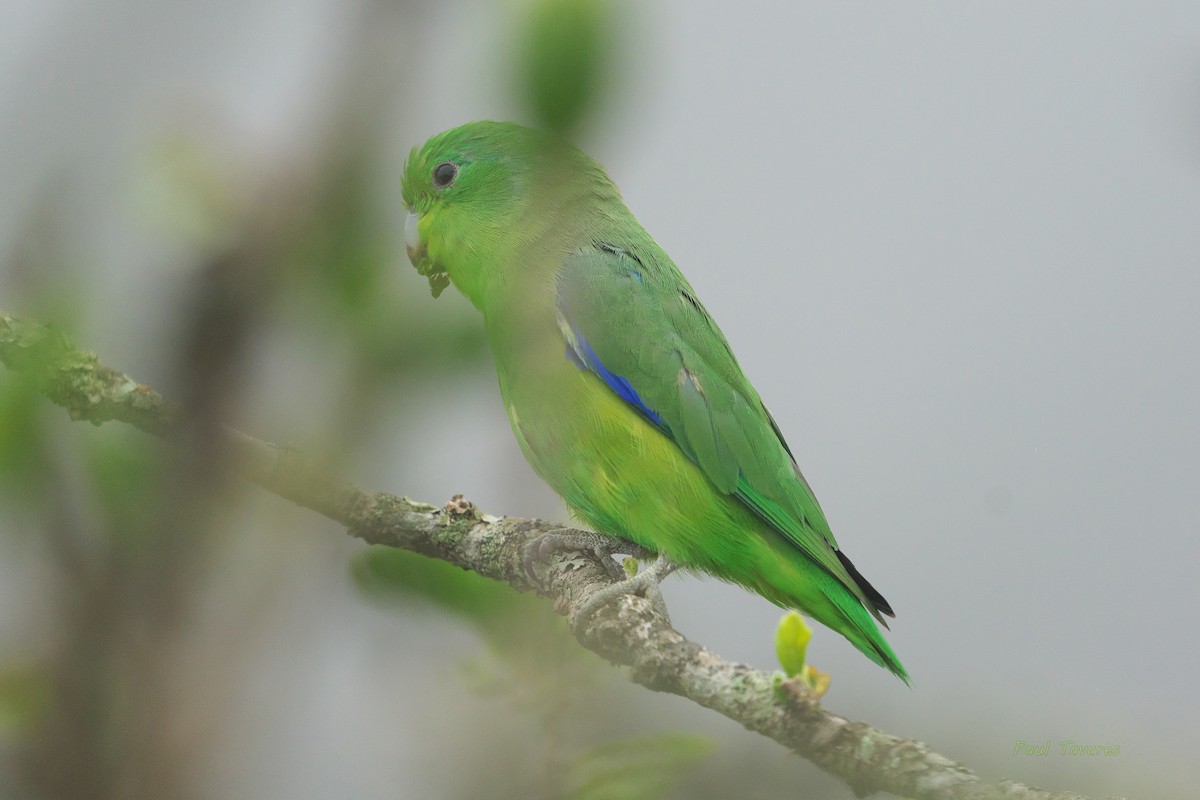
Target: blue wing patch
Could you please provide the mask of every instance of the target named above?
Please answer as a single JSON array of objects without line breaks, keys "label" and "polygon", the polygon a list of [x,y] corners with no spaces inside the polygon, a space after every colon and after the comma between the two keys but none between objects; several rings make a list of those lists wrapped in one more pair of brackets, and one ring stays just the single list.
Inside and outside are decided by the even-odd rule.
[{"label": "blue wing patch", "polygon": [[644,403],[627,379],[608,370],[599,358],[590,344],[582,334],[572,326],[560,308],[558,312],[559,325],[567,341],[565,356],[579,368],[592,372],[603,380],[620,398],[633,407],[647,419],[665,432],[669,433],[669,429],[662,417]]}]

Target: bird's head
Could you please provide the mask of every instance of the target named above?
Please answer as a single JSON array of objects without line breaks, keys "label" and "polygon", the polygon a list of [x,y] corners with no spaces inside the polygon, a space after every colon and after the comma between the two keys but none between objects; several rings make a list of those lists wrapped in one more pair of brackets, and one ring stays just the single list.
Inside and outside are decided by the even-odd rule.
[{"label": "bird's head", "polygon": [[406,250],[415,269],[428,279],[435,298],[451,281],[478,307],[483,308],[486,295],[511,277],[505,271],[522,268],[513,257],[532,241],[560,230],[562,193],[595,184],[587,179],[599,174],[605,186],[612,186],[600,167],[580,151],[554,135],[512,123],[483,121],[469,123],[436,135],[411,152],[404,171],[403,198],[408,211],[405,227]]}]

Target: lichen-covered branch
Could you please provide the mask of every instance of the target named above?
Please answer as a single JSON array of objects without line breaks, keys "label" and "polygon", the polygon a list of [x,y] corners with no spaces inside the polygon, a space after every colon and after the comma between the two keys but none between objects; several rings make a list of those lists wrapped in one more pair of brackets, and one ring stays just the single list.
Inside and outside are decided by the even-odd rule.
[{"label": "lichen-covered branch", "polygon": [[[582,644],[612,662],[629,667],[632,680],[648,688],[685,697],[774,740],[845,781],[860,796],[882,791],[923,800],[1087,800],[1078,794],[1049,792],[1017,783],[984,784],[972,771],[932,751],[929,747],[832,714],[799,682],[730,662],[683,636],[644,598],[627,595],[590,616],[582,630],[576,624],[585,601],[614,580],[594,553],[558,552],[529,574],[525,566],[525,551],[539,537],[562,528],[537,520],[486,517],[465,501],[435,507],[386,493],[365,491],[343,483],[313,467],[298,452],[228,430],[228,444],[247,478],[275,493],[345,525],[349,532],[369,543],[402,548],[446,561],[524,591],[534,591],[553,600]],[[100,363],[93,354],[76,350],[66,337],[39,324],[0,313],[0,360],[9,368],[30,375],[40,391],[78,420],[123,422],[169,440],[182,424],[180,409],[153,390]]]}]

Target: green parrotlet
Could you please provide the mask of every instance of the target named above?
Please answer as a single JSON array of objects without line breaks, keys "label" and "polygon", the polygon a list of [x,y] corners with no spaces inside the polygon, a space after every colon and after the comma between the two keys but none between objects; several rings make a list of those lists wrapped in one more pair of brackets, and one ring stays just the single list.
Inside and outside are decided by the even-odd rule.
[{"label": "green parrotlet", "polygon": [[527,460],[577,516],[600,532],[629,540],[682,566],[739,584],[783,607],[799,610],[839,633],[871,659],[907,682],[909,676],[875,623],[893,610],[840,550],[821,509],[772,416],[743,373],[727,341],[675,264],[629,211],[614,183],[595,160],[554,134],[502,122],[475,122],[438,134],[410,154],[403,176],[403,199],[409,211],[405,230],[409,257],[437,294],[451,282],[482,312],[511,426]]}]

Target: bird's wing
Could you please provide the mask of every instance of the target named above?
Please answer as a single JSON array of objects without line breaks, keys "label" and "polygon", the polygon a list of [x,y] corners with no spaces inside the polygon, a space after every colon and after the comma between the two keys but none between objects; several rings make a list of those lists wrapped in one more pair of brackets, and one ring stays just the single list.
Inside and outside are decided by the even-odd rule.
[{"label": "bird's wing", "polygon": [[634,410],[660,429],[702,470],[719,492],[733,495],[801,551],[849,588],[875,616],[892,613],[886,601],[858,572],[839,550],[823,513],[773,419],[739,367],[725,339],[674,265],[663,257],[659,260],[602,242],[569,258],[558,276],[557,310],[567,357],[602,380]]}]

